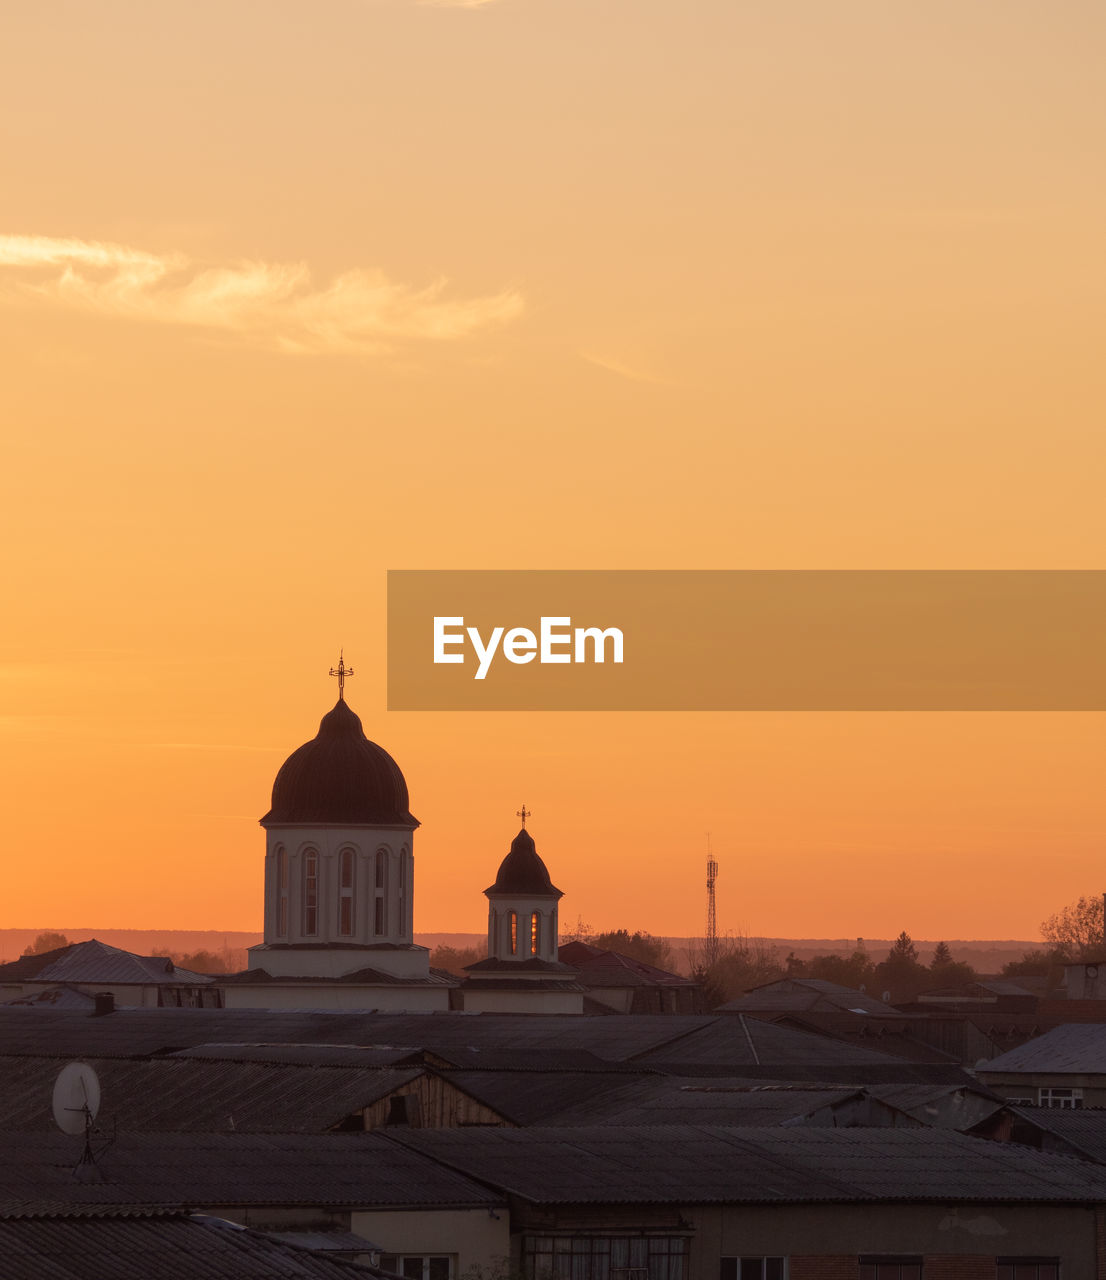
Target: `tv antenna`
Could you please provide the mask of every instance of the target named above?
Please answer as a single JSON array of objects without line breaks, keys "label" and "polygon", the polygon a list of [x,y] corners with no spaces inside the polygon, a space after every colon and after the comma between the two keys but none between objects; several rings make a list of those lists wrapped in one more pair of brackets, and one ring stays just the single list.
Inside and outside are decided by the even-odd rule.
[{"label": "tv antenna", "polygon": [[84,1137],[84,1149],[75,1171],[96,1164],[91,1142],[94,1123],[101,1101],[101,1090],[97,1074],[91,1066],[82,1062],[71,1062],[61,1069],[53,1087],[52,1104],[54,1120],[63,1133]]}]

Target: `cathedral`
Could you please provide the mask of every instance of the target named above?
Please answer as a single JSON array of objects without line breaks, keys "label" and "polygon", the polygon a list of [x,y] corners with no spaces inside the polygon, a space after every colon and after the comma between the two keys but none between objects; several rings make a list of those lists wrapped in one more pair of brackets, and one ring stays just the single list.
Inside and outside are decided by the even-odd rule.
[{"label": "cathedral", "polygon": [[339,701],[322,719],[316,736],[293,752],[276,773],[269,810],[259,821],[265,832],[264,889],[264,941],[250,950],[248,970],[223,981],[226,1007],[432,1011],[582,1013],[584,990],[576,981],[576,970],[558,960],[558,904],[562,892],[554,886],[524,821],[489,889],[488,957],[469,968],[465,979],[429,967],[429,950],[413,942],[415,877],[414,834],[420,824],[411,812],[406,781],[394,758],[364,735],[362,723],[344,699],[345,678],[352,673],[339,661]]}]

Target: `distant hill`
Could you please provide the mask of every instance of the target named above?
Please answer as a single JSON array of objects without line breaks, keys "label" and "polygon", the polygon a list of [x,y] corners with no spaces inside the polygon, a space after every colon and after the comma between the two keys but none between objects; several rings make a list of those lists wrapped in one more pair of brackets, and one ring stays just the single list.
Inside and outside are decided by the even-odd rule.
[{"label": "distant hill", "polygon": [[[262,942],[262,933],[210,930],[124,929],[44,926],[30,929],[0,929],[0,962],[16,959],[43,932],[61,932],[73,943],[95,937],[106,944],[145,955],[161,952],[184,954],[204,950],[214,952],[239,951]],[[998,973],[1006,962],[1018,959],[1027,951],[1042,948],[1041,940],[978,940],[946,939],[955,959],[968,962],[980,973]],[[830,953],[851,954],[857,944],[857,938],[840,939],[751,938],[747,941],[773,947],[781,961],[792,952],[799,960]],[[416,943],[429,947],[484,948],[487,933],[438,932],[414,934]],[[702,938],[670,937],[674,969],[686,971],[688,948],[702,947]],[[886,957],[894,939],[863,939],[864,948],[877,961]],[[938,940],[913,939],[923,963],[928,963]]]}]

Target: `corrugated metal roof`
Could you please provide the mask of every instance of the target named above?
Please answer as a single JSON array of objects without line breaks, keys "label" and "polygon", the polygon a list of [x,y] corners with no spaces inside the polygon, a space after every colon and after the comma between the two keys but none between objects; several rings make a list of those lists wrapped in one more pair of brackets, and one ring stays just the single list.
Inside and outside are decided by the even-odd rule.
[{"label": "corrugated metal roof", "polygon": [[823,980],[811,979],[782,979],[750,990],[743,995],[721,1006],[718,1012],[744,1012],[825,1011],[845,1010],[881,1015],[889,1012],[889,1006],[864,992]]},{"label": "corrugated metal roof", "polygon": [[1076,1023],[1062,1025],[989,1061],[979,1069],[985,1073],[1010,1073],[1027,1072],[1058,1074],[1070,1073],[1106,1075],[1106,1023]]},{"label": "corrugated metal roof", "polygon": [[317,1042],[357,1045],[415,1045],[445,1054],[453,1050],[481,1053],[489,1062],[496,1051],[531,1055],[536,1061],[549,1052],[587,1052],[609,1063],[626,1061],[717,1022],[734,1020],[709,1016],[621,1015],[616,1018],[589,1018],[576,1015],[528,1015],[451,1013],[395,1014],[373,1012],[169,1009],[118,1010],[112,1015],[95,1018],[64,1010],[0,1008],[0,1041],[6,1053],[112,1056],[134,1056],[213,1042]]},{"label": "corrugated metal roof", "polygon": [[663,1046],[634,1056],[637,1063],[664,1064],[669,1071],[677,1064],[721,1065],[725,1066],[810,1064],[846,1066],[887,1063],[889,1058],[866,1048],[845,1043],[833,1037],[801,1031],[743,1015],[712,1018],[699,1028]]},{"label": "corrugated metal roof", "polygon": [[932,1129],[733,1128],[698,1126],[553,1128],[390,1131],[384,1139],[424,1153],[535,1204],[630,1203],[759,1203],[871,1201],[1098,1202],[1106,1201],[1106,1172],[1074,1159]]},{"label": "corrugated metal roof", "polygon": [[[98,1017],[57,1009],[0,1008],[0,1043],[7,1054],[106,1058],[170,1053],[209,1043],[292,1043],[387,1047],[414,1046],[458,1067],[477,1068],[608,1070],[619,1064],[680,1074],[747,1074],[856,1083],[935,1078],[914,1065],[826,1035],[800,1031],[740,1015],[624,1015],[596,1018],[567,1015],[528,1015],[443,1013],[293,1012],[258,1010],[133,1009]],[[950,1079],[964,1078],[957,1067]]]},{"label": "corrugated metal roof", "polygon": [[38,955],[27,956],[0,966],[0,982],[89,983],[172,986],[177,985],[210,985],[214,980],[211,975],[196,973],[176,966],[167,957],[144,957],[91,939]]},{"label": "corrugated metal roof", "polygon": [[635,986],[666,987],[694,987],[699,985],[692,979],[666,971],[644,962],[611,950],[604,950],[579,941],[563,944],[559,949],[560,958],[580,971],[580,982],[590,987],[631,987]]},{"label": "corrugated metal roof", "polygon": [[[99,1075],[102,1099],[99,1123],[104,1130],[186,1132],[323,1133],[422,1074],[422,1068],[388,1069],[158,1058],[154,1059],[86,1059]],[[0,1057],[0,1130],[52,1130],[51,1092],[59,1070],[58,1058]]]},{"label": "corrugated metal roof", "polygon": [[1101,1164],[1106,1164],[1106,1109],[1100,1108],[1019,1107],[1011,1108],[1017,1116],[1036,1128],[1052,1133],[1081,1152],[1089,1159]]},{"label": "corrugated metal roof", "polygon": [[606,1126],[671,1125],[770,1126],[796,1122],[812,1114],[864,1097],[864,1090],[854,1086],[820,1087],[779,1087],[722,1081],[691,1080],[675,1077],[655,1077],[639,1082],[610,1100],[610,1107],[586,1104],[564,1111],[551,1123],[570,1125],[600,1124]]},{"label": "corrugated metal roof", "polygon": [[251,1230],[184,1214],[140,1218],[106,1217],[25,1218],[0,1221],[0,1253],[5,1280],[133,1280],[272,1280],[348,1280],[380,1274],[372,1269]]},{"label": "corrugated metal roof", "polygon": [[73,1170],[81,1155],[83,1140],[56,1133],[6,1133],[0,1175],[0,1201],[41,1200],[80,1205],[121,1204],[219,1209],[248,1205],[359,1208],[442,1208],[495,1206],[502,1203],[502,1197],[426,1156],[383,1140],[377,1133],[324,1135],[176,1134],[119,1133],[111,1144],[99,1139],[95,1181],[75,1178]]}]

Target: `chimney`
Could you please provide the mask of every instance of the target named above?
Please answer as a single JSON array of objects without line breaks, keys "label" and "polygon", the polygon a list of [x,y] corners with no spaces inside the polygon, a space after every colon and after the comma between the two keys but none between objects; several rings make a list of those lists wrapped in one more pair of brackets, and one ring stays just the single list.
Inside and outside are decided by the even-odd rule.
[{"label": "chimney", "polygon": [[110,1014],[115,1011],[115,998],[113,993],[109,992],[101,992],[95,994],[93,1016],[102,1016]]}]

